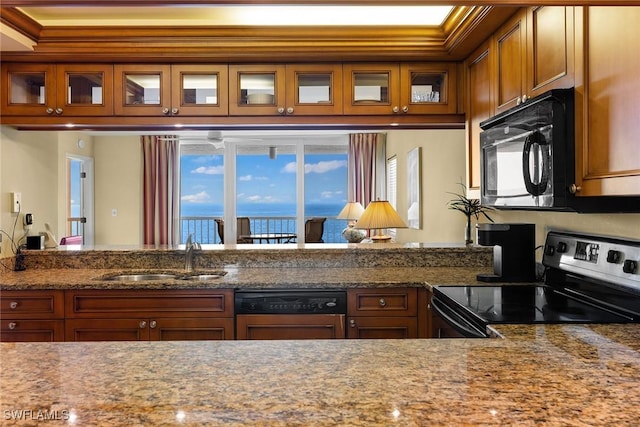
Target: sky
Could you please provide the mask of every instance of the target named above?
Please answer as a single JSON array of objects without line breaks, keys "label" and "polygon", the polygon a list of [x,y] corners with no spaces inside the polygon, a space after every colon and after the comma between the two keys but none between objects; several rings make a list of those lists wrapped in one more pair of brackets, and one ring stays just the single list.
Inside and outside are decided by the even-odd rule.
[{"label": "sky", "polygon": [[[238,155],[237,166],[237,199],[239,204],[296,204],[296,173],[295,155],[278,154],[276,159],[270,159],[265,155]],[[346,204],[347,174],[347,154],[314,154],[305,156],[305,203],[310,204]],[[223,156],[189,156],[183,155],[181,161],[181,200],[183,204],[223,204]]]}]

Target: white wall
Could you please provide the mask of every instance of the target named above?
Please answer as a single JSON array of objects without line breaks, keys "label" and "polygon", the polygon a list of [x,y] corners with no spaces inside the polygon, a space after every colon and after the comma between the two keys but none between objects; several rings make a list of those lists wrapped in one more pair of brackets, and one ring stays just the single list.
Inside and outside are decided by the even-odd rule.
[{"label": "white wall", "polygon": [[400,130],[387,132],[387,159],[395,155],[397,159],[397,211],[406,222],[408,205],[407,200],[407,153],[417,147],[421,147],[421,178],[422,224],[421,229],[398,229],[396,238],[397,242],[463,242],[466,217],[459,212],[448,209],[448,202],[453,197],[449,192],[460,192],[459,182],[465,182],[465,130]]}]

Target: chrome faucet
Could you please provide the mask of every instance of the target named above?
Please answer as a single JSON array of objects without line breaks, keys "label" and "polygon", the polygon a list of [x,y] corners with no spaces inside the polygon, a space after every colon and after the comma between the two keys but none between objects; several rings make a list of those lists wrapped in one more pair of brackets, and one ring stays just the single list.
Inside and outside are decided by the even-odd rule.
[{"label": "chrome faucet", "polygon": [[192,236],[190,233],[185,244],[185,271],[189,272],[193,271],[194,267],[194,252],[201,249],[200,243],[192,241]]}]

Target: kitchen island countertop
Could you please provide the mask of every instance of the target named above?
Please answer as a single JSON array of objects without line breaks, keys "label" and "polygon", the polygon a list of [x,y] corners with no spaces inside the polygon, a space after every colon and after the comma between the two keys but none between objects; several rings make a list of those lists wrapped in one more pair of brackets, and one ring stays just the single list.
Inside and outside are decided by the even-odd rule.
[{"label": "kitchen island countertop", "polygon": [[[167,271],[178,272],[182,270],[144,269],[35,269],[18,272],[6,271],[0,274],[0,290],[52,289],[149,289],[244,288],[274,288],[381,287],[423,287],[432,284],[473,284],[477,273],[491,271],[487,268],[469,267],[410,267],[336,268],[313,267],[305,268],[239,268],[230,266],[221,268],[226,274],[219,278],[208,280],[176,280],[172,279],[132,282],[124,282],[101,280],[107,276],[122,273]],[[205,272],[212,270],[199,270]]]},{"label": "kitchen island countertop", "polygon": [[3,425],[34,425],[45,416],[58,418],[48,425],[116,426],[125,425],[325,426],[524,425],[576,426],[597,425],[636,425],[640,417],[640,327],[636,325],[539,325],[501,328],[507,339],[245,341],[42,343],[0,343],[2,366],[0,377]]}]

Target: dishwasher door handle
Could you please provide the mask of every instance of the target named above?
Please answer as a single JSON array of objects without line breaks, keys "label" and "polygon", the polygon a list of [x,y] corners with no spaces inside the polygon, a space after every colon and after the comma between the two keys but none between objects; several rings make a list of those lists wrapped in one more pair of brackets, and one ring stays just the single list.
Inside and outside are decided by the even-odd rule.
[{"label": "dishwasher door handle", "polygon": [[431,303],[432,309],[436,315],[442,318],[447,324],[466,337],[471,338],[486,338],[489,336],[471,325],[462,318],[458,316],[450,309],[445,308],[444,304],[438,299],[434,297]]}]

